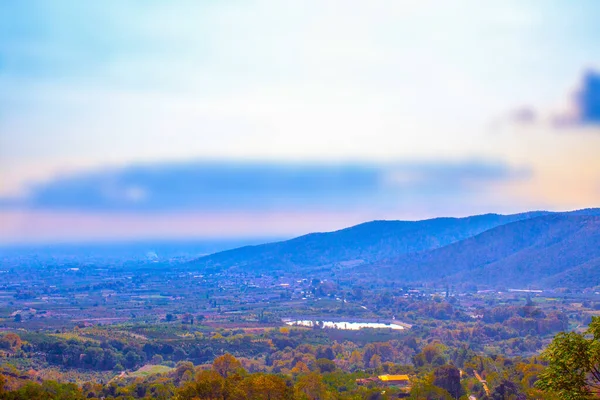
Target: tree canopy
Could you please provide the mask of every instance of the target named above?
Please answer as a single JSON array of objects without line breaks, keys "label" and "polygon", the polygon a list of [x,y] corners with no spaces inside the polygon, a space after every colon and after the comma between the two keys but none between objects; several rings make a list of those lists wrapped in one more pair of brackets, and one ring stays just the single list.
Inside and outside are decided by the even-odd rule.
[{"label": "tree canopy", "polygon": [[552,342],[543,353],[543,358],[548,361],[548,366],[541,374],[536,386],[543,390],[554,392],[563,400],[573,400],[590,399],[600,394],[600,317],[593,317],[588,329],[584,334],[574,332],[562,333],[557,334]]}]

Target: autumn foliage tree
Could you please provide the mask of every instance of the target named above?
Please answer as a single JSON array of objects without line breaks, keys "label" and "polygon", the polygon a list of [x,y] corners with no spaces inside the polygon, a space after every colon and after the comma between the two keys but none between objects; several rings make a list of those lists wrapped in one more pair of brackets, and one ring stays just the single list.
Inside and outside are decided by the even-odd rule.
[{"label": "autumn foliage tree", "polygon": [[314,372],[305,375],[299,378],[295,386],[296,398],[306,400],[322,400],[330,398],[330,393],[329,393],[321,375]]},{"label": "autumn foliage tree", "polygon": [[223,378],[227,378],[229,375],[242,367],[241,362],[232,355],[228,353],[216,358],[213,363],[213,369],[220,374]]},{"label": "autumn foliage tree", "polygon": [[21,339],[20,338],[17,334],[13,333],[7,333],[1,336],[0,337],[0,348],[3,349],[11,350],[15,350],[21,347],[22,343]]},{"label": "autumn foliage tree", "polygon": [[270,374],[264,374],[263,373],[250,375],[240,382],[239,389],[245,398],[261,400],[280,400],[291,399],[293,396],[293,389],[287,385],[285,380],[278,376]]}]

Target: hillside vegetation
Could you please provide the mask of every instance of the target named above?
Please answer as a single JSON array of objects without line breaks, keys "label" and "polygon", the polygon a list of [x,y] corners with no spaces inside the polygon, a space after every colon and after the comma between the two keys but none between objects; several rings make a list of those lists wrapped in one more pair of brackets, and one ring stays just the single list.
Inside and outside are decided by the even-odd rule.
[{"label": "hillside vegetation", "polygon": [[512,223],[494,228],[471,238],[434,250],[412,254],[363,267],[373,270],[377,270],[379,274],[400,275],[407,281],[438,281],[443,278],[450,282],[470,282],[475,284],[517,286],[534,285],[544,287],[557,285],[566,286],[578,286],[587,285],[598,277],[595,267],[599,265],[600,257],[600,216],[563,215],[544,216]]},{"label": "hillside vegetation", "polygon": [[588,209],[565,213],[533,212],[510,215],[489,214],[462,218],[441,218],[419,221],[375,221],[328,233],[314,233],[286,241],[243,247],[206,256],[192,262],[190,266],[223,271],[232,268],[249,271],[299,271],[335,267],[347,269],[348,273],[368,274],[381,279],[403,282],[424,282],[482,285],[494,287],[514,286],[559,287],[591,287],[598,283],[600,276],[597,268],[600,264],[600,209]]},{"label": "hillside vegetation", "polygon": [[333,232],[308,234],[290,240],[253,246],[247,246],[217,253],[200,258],[192,263],[193,265],[223,268],[228,268],[233,266],[250,269],[287,269],[297,267],[313,267],[345,262],[370,262],[441,247],[473,236],[495,227],[516,221],[547,214],[545,211],[509,215],[489,214],[460,218],[440,218],[418,221],[372,221]]}]

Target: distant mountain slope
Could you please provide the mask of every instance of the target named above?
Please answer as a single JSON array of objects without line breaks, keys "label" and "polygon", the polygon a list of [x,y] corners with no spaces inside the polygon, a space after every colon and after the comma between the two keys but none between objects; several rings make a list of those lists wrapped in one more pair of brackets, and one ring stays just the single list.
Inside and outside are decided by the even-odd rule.
[{"label": "distant mountain slope", "polygon": [[223,268],[236,267],[252,269],[285,269],[297,267],[311,267],[328,265],[348,261],[372,262],[411,253],[438,248],[473,236],[495,227],[516,221],[549,214],[548,212],[531,212],[520,214],[508,215],[488,214],[463,218],[441,218],[419,221],[374,221],[333,232],[310,234],[286,241],[239,248],[218,253],[197,259],[193,263],[200,266]]},{"label": "distant mountain slope", "polygon": [[600,265],[600,217],[595,209],[585,212],[554,214],[527,219],[496,227],[473,237],[436,249],[407,255],[361,267],[376,271],[377,275],[402,277],[405,281],[433,281],[466,282],[490,285],[506,285],[512,287],[532,284],[550,286],[569,283],[570,287],[579,279],[587,279],[585,286],[597,284],[589,281],[591,277],[595,279],[600,276],[594,269]]},{"label": "distant mountain slope", "polygon": [[598,257],[578,266],[558,274],[556,274],[544,279],[539,284],[544,287],[557,287],[580,288],[590,287],[600,285],[600,257]]}]

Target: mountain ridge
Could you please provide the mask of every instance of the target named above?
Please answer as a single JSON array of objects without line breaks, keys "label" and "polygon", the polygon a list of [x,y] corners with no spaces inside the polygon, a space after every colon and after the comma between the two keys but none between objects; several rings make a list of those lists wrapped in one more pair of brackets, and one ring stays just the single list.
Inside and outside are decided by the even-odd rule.
[{"label": "mountain ridge", "polygon": [[600,258],[600,217],[596,212],[585,214],[552,214],[514,222],[493,228],[467,239],[433,250],[409,254],[399,257],[361,266],[361,268],[376,271],[378,275],[390,277],[400,275],[407,281],[419,281],[424,282],[441,281],[457,283],[466,282],[494,286],[514,284],[523,285],[554,286],[562,282],[570,282],[569,286],[579,286],[570,275],[576,274],[577,269],[597,265],[596,259]]},{"label": "mountain ridge", "polygon": [[550,213],[546,211],[534,211],[523,213],[507,215],[491,213],[459,218],[453,217],[441,217],[417,221],[385,220],[375,220],[330,232],[314,232],[284,241],[274,242],[251,246],[246,246],[221,252],[198,258],[196,263],[220,267],[239,266],[277,268],[326,265],[340,262],[361,260],[366,262],[384,259],[397,255],[431,249],[464,239],[499,225]]},{"label": "mountain ridge", "polygon": [[[472,282],[487,285],[508,283],[504,277],[512,277],[514,283],[549,285],[565,282],[573,284],[579,267],[583,272],[587,263],[593,263],[596,233],[600,230],[600,224],[591,223],[591,232],[575,235],[576,221],[594,221],[600,214],[600,207],[565,212],[535,211],[506,215],[491,213],[459,218],[453,217],[441,217],[417,221],[376,220],[330,232],[315,232],[287,240],[227,250],[195,259],[189,264],[199,267],[222,269],[234,268],[252,271],[282,270],[287,271],[343,266],[359,273],[371,273],[389,280],[400,274],[405,281],[424,282],[439,281],[440,275],[453,282]],[[548,253],[553,258],[546,269],[554,271],[555,275],[540,272],[540,260],[548,260]],[[533,276],[521,266],[535,263],[537,275]],[[591,238],[591,248],[586,248],[587,238]],[[559,268],[551,268],[555,263],[560,263]],[[447,265],[452,265],[454,269],[447,270]],[[503,274],[503,267],[509,272]],[[569,239],[570,247],[565,245]]]}]

